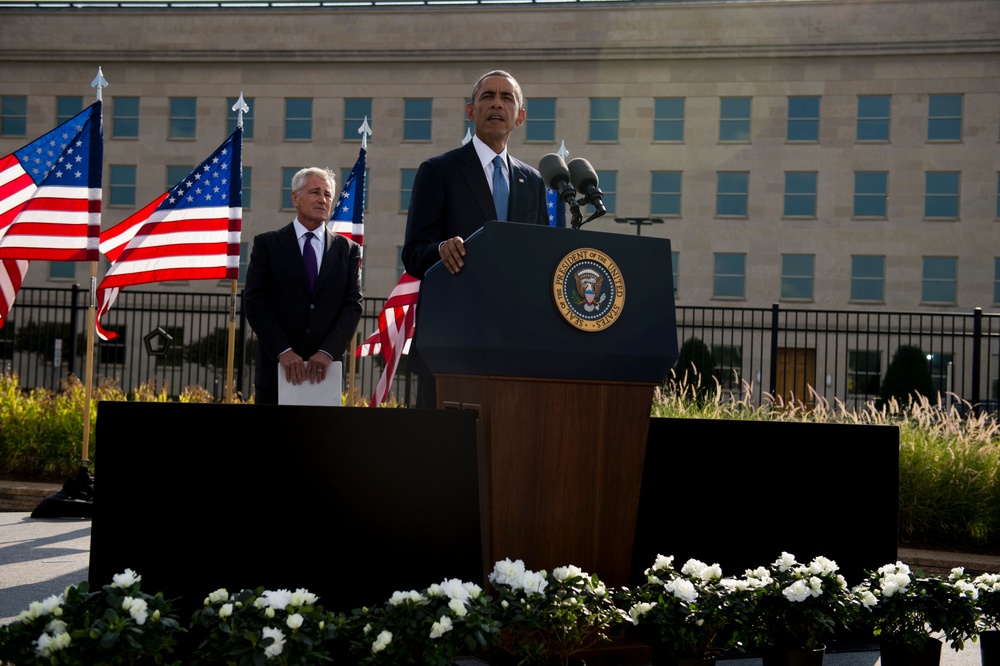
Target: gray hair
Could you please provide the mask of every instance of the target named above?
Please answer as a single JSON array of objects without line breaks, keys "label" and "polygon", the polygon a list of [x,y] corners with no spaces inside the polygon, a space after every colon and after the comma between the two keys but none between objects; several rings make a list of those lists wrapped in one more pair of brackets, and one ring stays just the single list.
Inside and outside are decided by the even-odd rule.
[{"label": "gray hair", "polygon": [[291,183],[291,191],[298,193],[303,187],[306,179],[311,176],[315,176],[323,179],[329,182],[331,192],[335,193],[336,187],[336,179],[334,174],[329,168],[309,167],[300,170],[294,174]]},{"label": "gray hair", "polygon": [[500,77],[504,77],[510,80],[513,85],[516,101],[519,109],[524,108],[524,100],[522,91],[520,86],[516,79],[509,73],[503,70],[493,70],[481,76],[474,87],[471,99],[474,103],[482,87],[483,81],[487,78],[496,76]]}]

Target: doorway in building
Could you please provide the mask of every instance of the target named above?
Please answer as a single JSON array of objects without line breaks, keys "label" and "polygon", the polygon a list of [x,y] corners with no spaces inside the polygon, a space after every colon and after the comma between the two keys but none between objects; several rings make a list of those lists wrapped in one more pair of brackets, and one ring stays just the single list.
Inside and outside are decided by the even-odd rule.
[{"label": "doorway in building", "polygon": [[814,386],[814,382],[816,370],[816,350],[812,348],[797,348],[779,347],[777,351],[777,360],[776,393],[786,405],[790,402],[802,403],[809,407],[814,406],[814,396],[809,389]]}]

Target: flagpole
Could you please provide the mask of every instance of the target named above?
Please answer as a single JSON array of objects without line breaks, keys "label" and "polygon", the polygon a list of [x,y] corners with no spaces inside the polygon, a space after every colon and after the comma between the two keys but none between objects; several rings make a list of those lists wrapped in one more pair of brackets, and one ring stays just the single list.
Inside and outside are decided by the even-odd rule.
[{"label": "flagpole", "polygon": [[356,401],[352,391],[354,384],[356,369],[356,357],[355,357],[357,346],[358,334],[356,329],[354,333],[351,337],[351,343],[350,348],[348,380],[347,387],[347,406],[355,406]]},{"label": "flagpole", "polygon": [[[225,399],[226,403],[232,403],[234,399],[234,381],[233,377],[234,369],[236,322],[236,308],[238,285],[238,279],[232,279],[231,283],[230,296],[230,315],[228,325],[227,358]],[[244,98],[243,91],[231,109],[237,113],[237,128],[243,128],[243,114],[249,111],[249,107]],[[242,172],[242,163],[239,168]]]}]

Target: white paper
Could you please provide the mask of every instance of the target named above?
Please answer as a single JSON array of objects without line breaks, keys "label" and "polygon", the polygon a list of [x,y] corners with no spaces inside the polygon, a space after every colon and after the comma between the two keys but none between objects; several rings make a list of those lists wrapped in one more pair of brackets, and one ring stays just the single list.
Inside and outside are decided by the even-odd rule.
[{"label": "white paper", "polygon": [[286,381],[284,370],[279,362],[278,367],[278,398],[279,405],[337,406],[342,406],[342,362],[336,360],[328,366],[325,379],[318,383],[312,384],[307,381],[297,385]]}]

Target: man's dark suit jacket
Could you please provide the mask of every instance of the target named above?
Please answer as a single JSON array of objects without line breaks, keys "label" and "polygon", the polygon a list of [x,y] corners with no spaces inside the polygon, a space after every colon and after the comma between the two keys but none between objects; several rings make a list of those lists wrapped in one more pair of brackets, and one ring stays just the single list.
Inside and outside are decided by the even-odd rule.
[{"label": "man's dark suit jacket", "polygon": [[[490,187],[472,141],[461,147],[429,159],[420,166],[414,179],[402,257],[406,272],[421,280],[429,268],[439,260],[438,246],[441,241],[456,236],[466,238],[489,221],[498,219]],[[510,167],[510,198],[507,221],[549,225],[544,182],[536,169],[508,155]]]},{"label": "man's dark suit jacket", "polygon": [[245,284],[245,307],[248,320],[257,337],[255,380],[255,403],[260,404],[276,404],[278,399],[278,383],[277,355],[290,348],[306,361],[318,350],[324,350],[336,360],[340,360],[360,320],[362,309],[362,297],[360,281],[360,245],[338,234],[327,233],[325,249],[314,293],[310,293],[303,261],[293,225],[289,224],[282,228],[255,236]]}]

